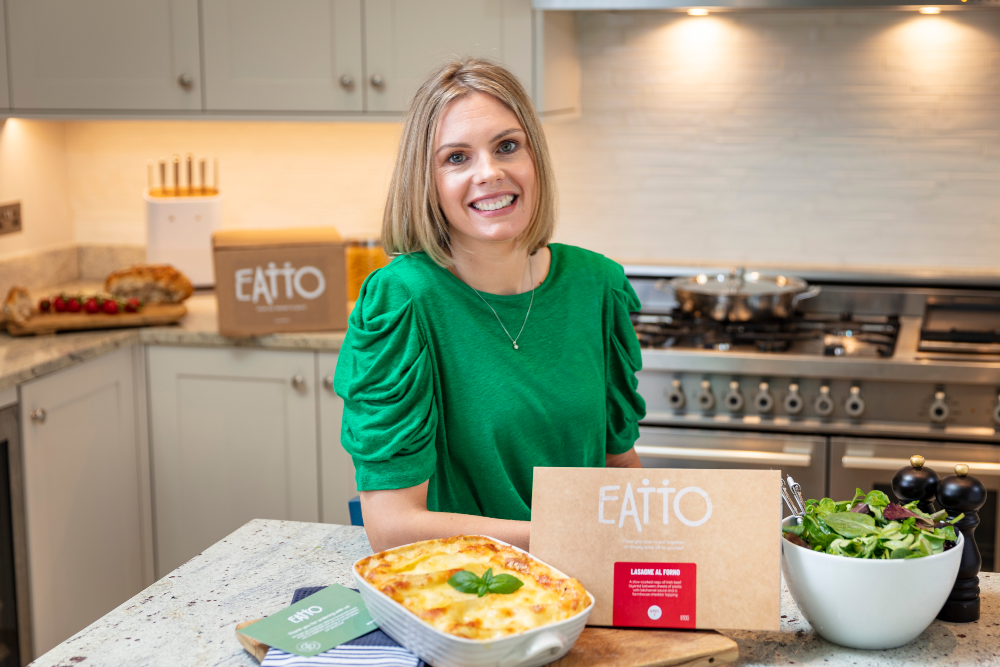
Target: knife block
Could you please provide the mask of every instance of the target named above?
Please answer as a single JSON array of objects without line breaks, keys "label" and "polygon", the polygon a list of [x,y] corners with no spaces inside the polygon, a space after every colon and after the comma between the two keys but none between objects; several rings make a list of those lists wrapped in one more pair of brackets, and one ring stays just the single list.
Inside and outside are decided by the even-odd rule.
[{"label": "knife block", "polygon": [[147,226],[147,262],[154,264],[169,264],[186,274],[195,287],[210,287],[214,285],[212,233],[221,228],[221,193],[202,195],[160,196],[158,188],[154,197],[148,189],[143,194],[146,204]]}]

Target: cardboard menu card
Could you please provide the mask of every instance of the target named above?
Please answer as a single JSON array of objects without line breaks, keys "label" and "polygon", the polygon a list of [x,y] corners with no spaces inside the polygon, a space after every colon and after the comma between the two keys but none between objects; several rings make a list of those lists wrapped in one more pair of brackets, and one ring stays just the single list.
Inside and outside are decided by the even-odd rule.
[{"label": "cardboard menu card", "polygon": [[587,624],[591,625],[629,627],[778,630],[780,585],[780,471],[748,470],[534,468],[530,554],[575,578],[595,597],[596,604]]}]

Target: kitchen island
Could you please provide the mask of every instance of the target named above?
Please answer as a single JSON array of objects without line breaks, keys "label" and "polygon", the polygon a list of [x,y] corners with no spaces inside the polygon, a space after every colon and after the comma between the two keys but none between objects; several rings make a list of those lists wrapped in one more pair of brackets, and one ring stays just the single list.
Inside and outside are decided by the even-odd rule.
[{"label": "kitchen island", "polygon": [[[252,667],[258,663],[238,644],[235,635],[236,623],[266,616],[288,605],[295,588],[335,583],[352,586],[351,564],[372,551],[361,527],[257,519],[253,520],[32,663],[35,667],[138,665],[207,665]],[[982,618],[974,624],[933,623],[917,640],[902,648],[880,651],[861,651],[836,646],[816,636],[783,586],[781,596],[781,629],[777,632],[724,631],[739,644],[740,658],[736,664],[750,666],[809,664],[885,667],[950,666],[1000,664],[1000,574],[986,573],[980,578],[983,593]],[[887,601],[886,614],[892,614],[891,601]]]}]

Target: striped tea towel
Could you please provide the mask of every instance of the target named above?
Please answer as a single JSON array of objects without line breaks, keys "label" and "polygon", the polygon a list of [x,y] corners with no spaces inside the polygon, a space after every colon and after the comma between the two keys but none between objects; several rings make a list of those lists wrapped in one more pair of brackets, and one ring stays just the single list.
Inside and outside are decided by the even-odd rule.
[{"label": "striped tea towel", "polygon": [[[367,667],[371,666],[388,667],[428,667],[423,661],[393,640],[381,630],[376,630],[312,657],[302,657],[270,647],[265,658],[261,663],[261,667],[317,667],[322,666]],[[296,588],[291,605],[305,598],[325,588],[325,586]]]}]

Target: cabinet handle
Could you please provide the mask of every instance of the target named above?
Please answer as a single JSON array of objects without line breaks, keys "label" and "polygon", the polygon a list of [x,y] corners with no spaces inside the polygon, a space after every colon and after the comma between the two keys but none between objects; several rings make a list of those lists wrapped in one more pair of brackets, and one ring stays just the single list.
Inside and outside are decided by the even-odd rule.
[{"label": "cabinet handle", "polygon": [[380,74],[376,74],[371,77],[371,84],[377,88],[382,88],[385,84],[385,80]]},{"label": "cabinet handle", "polygon": [[344,74],[340,79],[339,82],[342,87],[346,89],[352,88],[354,84],[353,78],[349,75]]},{"label": "cabinet handle", "polygon": [[293,388],[298,389],[303,389],[305,386],[305,381],[304,377],[300,375],[295,375],[291,380],[291,384]]},{"label": "cabinet handle", "polygon": [[185,90],[191,90],[194,85],[194,80],[192,76],[188,74],[184,73],[178,77],[178,84]]},{"label": "cabinet handle", "polygon": [[46,419],[46,411],[40,408],[30,412],[30,416],[31,420],[37,423],[44,423]]},{"label": "cabinet handle", "polygon": [[329,375],[323,378],[322,384],[326,389],[333,390],[334,383],[334,379],[332,375]]}]

